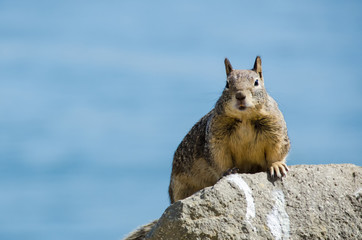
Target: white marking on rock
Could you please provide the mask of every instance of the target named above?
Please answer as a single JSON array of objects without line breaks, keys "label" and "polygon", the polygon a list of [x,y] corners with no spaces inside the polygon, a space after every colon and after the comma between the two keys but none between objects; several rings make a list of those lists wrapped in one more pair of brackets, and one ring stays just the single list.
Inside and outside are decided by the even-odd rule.
[{"label": "white marking on rock", "polygon": [[362,195],[362,188],[360,188],[354,192],[354,196],[357,198],[361,197],[359,196]]},{"label": "white marking on rock", "polygon": [[275,204],[272,210],[267,216],[267,224],[272,233],[276,240],[280,240],[289,239],[290,231],[290,224],[289,217],[285,209],[285,202],[284,195],[282,191],[283,190],[275,190],[271,192],[275,202]]},{"label": "white marking on rock", "polygon": [[255,209],[254,200],[252,196],[252,191],[245,181],[242,179],[240,175],[236,174],[232,174],[232,175],[227,176],[227,180],[231,183],[233,183],[240,189],[244,192],[246,200],[246,222],[247,222],[251,225],[255,232],[255,228],[254,228],[249,220],[255,217]]}]

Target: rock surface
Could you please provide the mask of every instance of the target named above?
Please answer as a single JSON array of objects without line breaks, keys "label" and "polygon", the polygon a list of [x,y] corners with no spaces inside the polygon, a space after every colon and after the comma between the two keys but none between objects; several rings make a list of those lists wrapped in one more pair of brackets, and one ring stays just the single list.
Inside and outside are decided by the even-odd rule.
[{"label": "rock surface", "polygon": [[158,222],[148,234],[146,239],[168,240],[173,239],[285,239],[362,239],[362,168],[351,164],[329,165],[303,165],[291,166],[288,176],[281,181],[270,182],[267,178],[266,173],[248,174],[236,174],[225,177],[212,187],[206,188],[183,200],[177,202],[167,208]]}]

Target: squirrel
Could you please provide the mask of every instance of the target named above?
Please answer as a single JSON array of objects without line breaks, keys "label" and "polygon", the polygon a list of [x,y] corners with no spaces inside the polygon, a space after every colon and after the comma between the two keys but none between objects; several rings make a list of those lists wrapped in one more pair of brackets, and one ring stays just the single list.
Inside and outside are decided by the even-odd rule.
[{"label": "squirrel", "polygon": [[[179,145],[174,155],[169,190],[171,204],[185,198],[206,187],[214,185],[222,176],[234,173],[254,173],[268,170],[272,178],[281,178],[287,174],[288,168],[285,162],[290,148],[290,143],[284,118],[274,99],[269,96],[264,86],[264,79],[262,73],[261,58],[257,56],[252,70],[234,70],[229,60],[225,58],[225,65],[227,78],[226,85],[221,96],[216,103],[215,107],[195,124]],[[141,227],[127,236],[124,240],[138,240],[145,239],[147,235],[157,223],[158,219]]]},{"label": "squirrel", "polygon": [[227,78],[226,85],[214,108],[195,124],[179,145],[174,155],[169,188],[169,195],[171,203],[181,200],[206,187],[214,185],[222,176],[234,173],[253,173],[265,171],[269,171],[271,178],[281,178],[287,174],[288,168],[286,164],[286,157],[290,148],[290,141],[288,136],[286,122],[276,102],[266,91],[262,71],[261,58],[257,56],[252,70],[234,70],[228,58],[224,60]]}]

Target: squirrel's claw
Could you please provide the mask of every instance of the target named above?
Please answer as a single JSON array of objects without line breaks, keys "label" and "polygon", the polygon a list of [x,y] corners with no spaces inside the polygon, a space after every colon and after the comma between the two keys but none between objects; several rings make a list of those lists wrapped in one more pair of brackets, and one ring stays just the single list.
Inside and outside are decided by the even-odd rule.
[{"label": "squirrel's claw", "polygon": [[270,174],[271,178],[274,178],[274,168],[272,167],[270,167]]},{"label": "squirrel's claw", "polygon": [[286,177],[289,170],[289,168],[287,166],[284,162],[273,162],[270,168],[270,174],[272,178],[274,178],[276,173],[276,177],[279,178]]}]

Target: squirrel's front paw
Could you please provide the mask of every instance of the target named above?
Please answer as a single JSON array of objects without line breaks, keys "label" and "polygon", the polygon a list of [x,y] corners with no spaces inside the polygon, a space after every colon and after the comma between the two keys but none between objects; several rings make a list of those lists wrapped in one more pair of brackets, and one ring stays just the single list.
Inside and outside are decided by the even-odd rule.
[{"label": "squirrel's front paw", "polygon": [[277,177],[278,178],[282,178],[283,175],[284,177],[288,174],[287,173],[289,170],[287,166],[284,162],[273,162],[270,168],[270,172],[271,178]]}]

